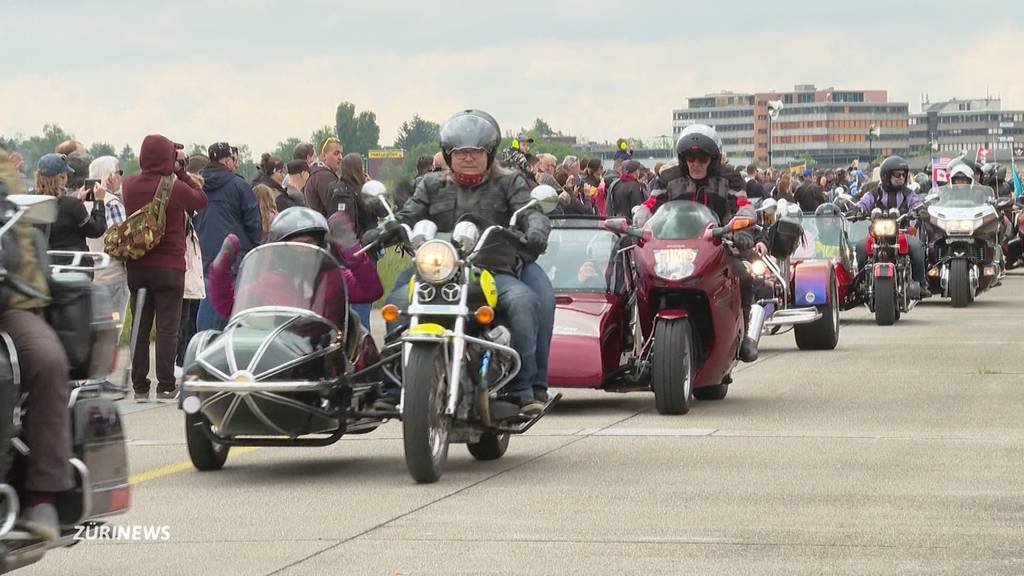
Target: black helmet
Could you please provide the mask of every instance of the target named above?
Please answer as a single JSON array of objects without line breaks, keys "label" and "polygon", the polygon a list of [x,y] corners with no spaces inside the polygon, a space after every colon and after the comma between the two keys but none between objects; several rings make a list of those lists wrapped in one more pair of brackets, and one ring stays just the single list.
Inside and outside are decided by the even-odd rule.
[{"label": "black helmet", "polygon": [[840,218],[844,217],[843,211],[839,207],[832,203],[825,203],[818,206],[814,212],[815,216],[832,216]]},{"label": "black helmet", "polygon": [[286,241],[298,235],[307,234],[318,238],[320,247],[326,246],[326,238],[329,230],[327,221],[321,213],[306,207],[292,207],[286,209],[278,214],[271,223],[268,233],[267,242]]},{"label": "black helmet", "polygon": [[919,186],[921,190],[925,190],[926,186],[929,187],[931,182],[930,171],[927,173],[920,173],[915,177],[915,181]]},{"label": "black helmet", "polygon": [[890,156],[884,160],[880,166],[880,181],[883,186],[887,187],[891,186],[890,179],[891,173],[897,171],[902,171],[909,175],[909,167],[907,162],[900,156]]},{"label": "black helmet", "polygon": [[454,114],[443,123],[440,130],[440,146],[446,163],[451,167],[451,154],[453,150],[465,148],[473,148],[485,150],[488,156],[488,167],[493,163],[501,138],[499,125],[491,115],[481,110],[467,109]]},{"label": "black helmet", "polygon": [[705,154],[711,158],[708,170],[708,176],[717,176],[721,163],[721,147],[717,133],[714,128],[701,124],[693,124],[684,129],[677,140],[676,149],[679,166],[683,174],[689,176],[685,158],[686,153],[697,152]]},{"label": "black helmet", "polygon": [[997,162],[983,165],[981,169],[982,175],[981,184],[992,187],[997,187],[1006,179],[1006,168]]}]

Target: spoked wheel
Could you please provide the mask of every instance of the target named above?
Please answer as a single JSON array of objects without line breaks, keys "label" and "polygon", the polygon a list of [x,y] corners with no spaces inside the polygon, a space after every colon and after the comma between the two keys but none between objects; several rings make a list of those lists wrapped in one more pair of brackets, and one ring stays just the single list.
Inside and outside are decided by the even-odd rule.
[{"label": "spoked wheel", "polygon": [[693,376],[691,327],[687,319],[673,319],[671,320],[658,320],[655,328],[651,354],[652,354],[651,380],[658,412],[662,414],[687,414],[692,404],[692,384]]},{"label": "spoked wheel", "polygon": [[969,305],[971,298],[971,291],[969,271],[969,264],[967,260],[962,258],[956,258],[950,264],[950,269],[948,281],[949,293],[953,308],[961,308]]},{"label": "spoked wheel", "polygon": [[840,330],[837,282],[834,273],[830,274],[829,282],[828,304],[819,307],[822,317],[813,323],[805,324],[798,324],[794,326],[794,333],[797,346],[802,350],[834,350],[838,343]]},{"label": "spoked wheel", "polygon": [[417,483],[434,483],[442,476],[447,459],[449,444],[448,438],[450,419],[445,415],[447,386],[445,364],[442,347],[436,344],[418,343],[412,345],[403,374],[404,396],[402,414],[404,447],[407,469]]},{"label": "spoked wheel", "polygon": [[213,442],[202,429],[209,427],[207,420],[199,414],[186,414],[185,418],[187,447],[192,464],[199,471],[213,471],[221,469],[224,465],[230,450],[229,446]]},{"label": "spoked wheel", "polygon": [[876,278],[874,285],[874,312],[877,325],[884,326],[893,325],[897,319],[896,315],[897,309],[896,294],[893,277],[887,278]]},{"label": "spoked wheel", "polygon": [[488,432],[481,435],[479,442],[475,443],[468,443],[467,447],[470,453],[476,460],[485,461],[496,460],[502,457],[506,451],[510,440],[510,434],[506,433],[496,433]]}]

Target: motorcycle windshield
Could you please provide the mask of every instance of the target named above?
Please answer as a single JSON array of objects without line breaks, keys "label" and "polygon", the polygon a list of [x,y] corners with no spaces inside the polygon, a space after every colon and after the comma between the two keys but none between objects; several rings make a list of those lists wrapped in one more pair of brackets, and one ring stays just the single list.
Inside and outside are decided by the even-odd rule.
[{"label": "motorcycle windshield", "polygon": [[289,311],[295,311],[291,316],[311,312],[337,326],[343,326],[347,307],[347,294],[343,270],[335,259],[325,250],[313,245],[298,243],[273,243],[260,246],[250,251],[244,259],[236,282],[235,299],[231,317],[233,321],[240,316],[260,311],[281,310],[280,316],[289,317]]},{"label": "motorcycle windshield", "polygon": [[555,292],[598,292],[608,290],[619,267],[620,259],[618,255],[619,239],[617,235],[601,228],[585,227],[587,228],[555,228],[551,231],[546,252],[537,260],[537,264],[548,274]]},{"label": "motorcycle windshield", "polygon": [[804,241],[799,244],[792,257],[799,260],[822,259],[827,259],[831,260],[843,256],[848,250],[844,228],[845,221],[842,217],[820,215],[822,216],[805,216],[801,223],[804,234]]},{"label": "motorcycle windshield", "polygon": [[716,214],[704,205],[689,201],[678,200],[667,203],[661,206],[645,225],[645,230],[650,230],[654,238],[668,240],[686,240],[698,238],[702,235],[708,224],[720,225]]},{"label": "motorcycle windshield", "polygon": [[996,197],[993,189],[987,186],[958,184],[960,185],[949,185],[938,188],[932,191],[939,197],[929,206],[935,207],[956,208],[969,208],[988,205],[990,201],[994,201]]}]

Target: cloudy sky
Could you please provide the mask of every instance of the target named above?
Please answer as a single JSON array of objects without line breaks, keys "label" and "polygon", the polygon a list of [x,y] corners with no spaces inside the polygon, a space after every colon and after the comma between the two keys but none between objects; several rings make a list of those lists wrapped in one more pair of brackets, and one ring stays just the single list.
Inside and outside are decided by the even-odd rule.
[{"label": "cloudy sky", "polygon": [[1024,109],[1024,69],[1016,63],[1024,41],[1024,8],[1019,2],[907,1],[807,2],[734,0],[730,2],[561,0],[503,2],[331,0],[140,0],[0,0],[5,51],[4,87],[0,92],[0,135],[40,133],[43,123],[56,122],[85,142],[138,143],[145,134],[158,131],[184,143],[220,140],[249,144],[257,154],[289,136],[305,138],[317,127],[333,123],[336,104],[344,99],[377,114],[382,144],[391,143],[400,124],[417,113],[438,122],[460,108],[477,107],[491,112],[506,130],[529,125],[538,115],[562,131],[600,141],[625,135],[646,138],[671,132],[671,109],[684,106],[686,97],[724,89],[736,91],[787,90],[799,82],[821,87],[887,89],[892,100],[907,101],[917,113],[923,92],[933,99],[1001,95],[1004,108]]}]

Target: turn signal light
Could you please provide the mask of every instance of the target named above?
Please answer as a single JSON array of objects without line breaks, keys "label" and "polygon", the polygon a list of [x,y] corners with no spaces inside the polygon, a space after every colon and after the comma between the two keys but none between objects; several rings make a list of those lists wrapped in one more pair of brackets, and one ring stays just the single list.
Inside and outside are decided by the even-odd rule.
[{"label": "turn signal light", "polygon": [[938,267],[934,267],[930,269],[929,269],[927,273],[928,277],[937,277],[940,275],[940,271]]},{"label": "turn signal light", "polygon": [[481,306],[474,313],[475,320],[482,325],[487,325],[493,322],[495,315],[493,308],[486,306]]},{"label": "turn signal light", "polygon": [[393,322],[397,320],[399,316],[399,310],[397,306],[393,304],[386,304],[381,310],[381,315],[383,319],[387,322]]}]

